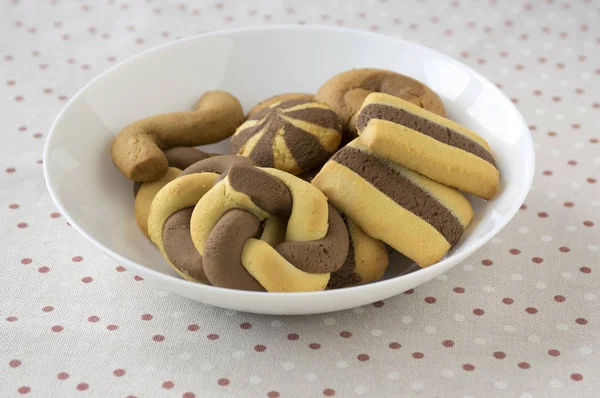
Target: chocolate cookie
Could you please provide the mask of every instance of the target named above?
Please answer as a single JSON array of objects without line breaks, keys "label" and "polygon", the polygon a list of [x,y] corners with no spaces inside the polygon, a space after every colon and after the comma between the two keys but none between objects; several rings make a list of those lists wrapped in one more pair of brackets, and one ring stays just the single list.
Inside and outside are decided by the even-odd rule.
[{"label": "chocolate cookie", "polygon": [[403,166],[416,171],[436,181],[486,199],[493,199],[499,188],[499,171],[496,167],[493,155],[487,142],[476,133],[459,124],[423,109],[399,98],[379,93],[372,93],[365,100],[357,117],[357,126],[363,142],[375,153]]},{"label": "chocolate cookie", "polygon": [[309,99],[303,98],[276,102],[254,114],[237,129],[231,141],[230,153],[250,157],[259,166],[275,168],[297,175],[321,166],[339,147],[342,137],[342,125],[338,116],[326,104]]},{"label": "chocolate cookie", "polygon": [[315,99],[326,103],[341,117],[348,136],[347,141],[356,137],[355,115],[368,95],[373,92],[383,92],[401,98],[441,116],[445,116],[445,109],[442,101],[431,89],[421,82],[395,72],[379,69],[365,68],[363,69],[353,69],[339,74],[333,77],[321,86],[316,94]]},{"label": "chocolate cookie", "polygon": [[334,206],[342,211],[365,232],[372,237],[383,241],[413,260],[423,268],[439,261],[448,250],[458,242],[474,215],[469,201],[456,190],[431,180],[424,176],[378,156],[372,152],[357,138],[340,150],[326,163],[321,171],[312,181],[328,198]]}]

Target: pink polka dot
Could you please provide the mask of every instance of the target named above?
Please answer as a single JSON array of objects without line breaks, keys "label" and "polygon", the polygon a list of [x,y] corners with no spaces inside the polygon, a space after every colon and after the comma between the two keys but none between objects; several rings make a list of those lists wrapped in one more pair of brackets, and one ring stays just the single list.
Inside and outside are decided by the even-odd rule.
[{"label": "pink polka dot", "polygon": [[510,305],[514,303],[514,300],[511,298],[503,298],[502,301],[504,304]]},{"label": "pink polka dot", "polygon": [[22,259],[21,260],[21,264],[22,264],[26,265],[31,263],[32,261],[32,259],[30,258],[24,258]]},{"label": "pink polka dot", "polygon": [[143,314],[141,317],[142,320],[147,321],[154,319],[152,318],[154,317],[150,314]]},{"label": "pink polka dot", "polygon": [[28,224],[24,222],[21,222],[17,224],[17,227],[21,229],[27,228],[28,226]]},{"label": "pink polka dot", "polygon": [[444,340],[442,343],[443,346],[449,348],[453,347],[455,345],[454,341],[450,340]]},{"label": "pink polka dot", "polygon": [[560,295],[556,295],[554,298],[555,301],[561,303],[565,301],[566,301],[566,300],[565,296]]},{"label": "pink polka dot", "polygon": [[72,261],[75,262],[79,262],[83,261],[83,257],[79,256],[74,256],[76,257],[72,257]]},{"label": "pink polka dot", "polygon": [[548,213],[544,212],[540,212],[536,215],[538,215],[538,217],[542,218],[546,218],[548,217]]},{"label": "pink polka dot", "polygon": [[586,181],[591,184],[595,184],[597,181],[596,179],[592,178],[587,178]]},{"label": "pink polka dot", "polygon": [[153,341],[156,342],[160,342],[164,341],[165,337],[162,335],[154,335],[152,338]]},{"label": "pink polka dot", "polygon": [[323,395],[327,396],[328,397],[335,396],[336,393],[334,389],[328,388],[327,388],[323,390]]},{"label": "pink polka dot", "polygon": [[357,359],[362,362],[365,362],[369,360],[370,359],[369,355],[365,354],[359,354],[358,356],[357,354]]},{"label": "pink polka dot", "polygon": [[310,343],[309,346],[312,350],[317,350],[321,348],[321,345],[317,343]]},{"label": "pink polka dot", "polygon": [[538,312],[538,310],[534,307],[528,307],[524,310],[529,314],[537,314]]},{"label": "pink polka dot", "polygon": [[[207,338],[212,341],[219,339],[219,335],[217,334],[209,334],[208,333]],[[266,350],[266,347],[265,348]]]},{"label": "pink polka dot", "polygon": [[429,304],[433,304],[436,303],[437,299],[434,297],[427,297],[424,299],[425,303]]},{"label": "pink polka dot", "polygon": [[572,202],[564,202],[563,205],[565,207],[570,208],[574,206],[574,203]]},{"label": "pink polka dot", "polygon": [[82,282],[87,284],[92,282],[93,280],[93,278],[88,276],[89,277],[85,277],[81,279]]},{"label": "pink polka dot", "polygon": [[533,257],[532,260],[532,262],[539,264],[543,262],[544,261],[543,258],[537,257]]},{"label": "pink polka dot", "polygon": [[352,333],[348,331],[343,331],[339,333],[342,338],[348,338],[352,337]]},{"label": "pink polka dot", "polygon": [[28,386],[21,386],[17,391],[21,394],[26,394],[30,392],[31,390],[32,389]]},{"label": "pink polka dot", "polygon": [[68,373],[64,372],[60,372],[59,374],[58,372],[57,378],[60,380],[65,380],[69,378],[71,376]]},{"label": "pink polka dot", "polygon": [[543,170],[543,175],[548,176],[552,175],[554,173],[550,170],[545,170],[544,172]]},{"label": "pink polka dot", "polygon": [[593,227],[595,224],[591,221],[587,220],[583,222],[583,225],[587,227]]},{"label": "pink polka dot", "polygon": [[118,272],[122,272],[126,271],[126,268],[122,266],[118,266],[114,269]]},{"label": "pink polka dot", "polygon": [[228,386],[230,383],[229,379],[225,378],[221,378],[216,382],[221,386]]},{"label": "pink polka dot", "polygon": [[483,313],[485,313],[483,309],[482,309],[477,308],[473,310],[473,313],[476,315],[481,316],[485,314]]},{"label": "pink polka dot", "polygon": [[185,392],[182,397],[185,398],[195,398],[195,394],[191,392]]},{"label": "pink polka dot", "polygon": [[489,266],[493,265],[493,264],[492,260],[486,259],[485,259],[481,261],[481,264],[485,266]]},{"label": "pink polka dot", "polygon": [[509,252],[510,254],[517,255],[521,253],[522,252],[518,249],[512,248],[514,249],[510,249]]},{"label": "pink polka dot", "polygon": [[591,273],[591,269],[588,267],[580,267],[580,272],[588,274]]},{"label": "pink polka dot", "polygon": [[397,342],[390,342],[392,343],[388,343],[390,344],[388,345],[390,349],[396,350],[401,348],[401,344]]},{"label": "pink polka dot", "polygon": [[475,368],[475,366],[471,364],[464,364],[463,367],[464,370],[467,371],[473,371]]},{"label": "pink polka dot", "polygon": [[415,290],[414,289],[410,289],[406,291],[403,293],[407,295],[413,294]]},{"label": "pink polka dot", "polygon": [[496,351],[498,352],[494,352],[493,355],[496,359],[502,359],[506,358],[506,354],[505,353],[501,351]]},{"label": "pink polka dot", "polygon": [[452,290],[456,293],[461,294],[465,292],[465,289],[462,287],[456,287]]},{"label": "pink polka dot", "polygon": [[520,362],[518,365],[519,368],[526,370],[526,369],[530,369],[531,367],[531,365],[527,362]]},{"label": "pink polka dot", "polygon": [[269,393],[268,391],[267,397],[270,398],[280,398],[280,393],[276,391],[270,391]]},{"label": "pink polka dot", "polygon": [[578,164],[578,162],[574,160],[569,160],[567,163],[572,166],[574,166]]},{"label": "pink polka dot", "polygon": [[42,309],[43,312],[52,312],[54,309],[54,307],[52,306],[44,306]]},{"label": "pink polka dot", "polygon": [[575,381],[579,381],[583,380],[583,376],[580,374],[578,373],[574,373],[570,375],[571,379]]},{"label": "pink polka dot", "polygon": [[165,389],[171,389],[173,388],[175,384],[171,381],[166,381],[162,383],[162,388]]},{"label": "pink polka dot", "polygon": [[6,321],[10,322],[14,322],[18,320],[18,318],[14,316],[10,316],[6,318]]},{"label": "pink polka dot", "polygon": [[125,375],[126,371],[124,369],[120,368],[113,370],[113,372],[114,376],[119,377],[121,377]]},{"label": "pink polka dot", "polygon": [[577,123],[573,123],[572,125],[571,123],[571,127],[574,129],[580,129],[581,125]]},{"label": "pink polka dot", "polygon": [[193,332],[199,330],[199,325],[195,324],[189,324],[187,328],[188,330]]},{"label": "pink polka dot", "polygon": [[11,368],[15,368],[20,366],[22,363],[21,361],[17,359],[12,359],[14,360],[9,361],[9,365]]},{"label": "pink polka dot", "polygon": [[590,143],[594,144],[598,144],[596,143],[600,142],[600,140],[596,138],[591,138],[589,139]]},{"label": "pink polka dot", "polygon": [[89,389],[89,384],[85,383],[79,383],[76,387],[78,391],[84,391]]},{"label": "pink polka dot", "polygon": [[88,321],[92,323],[95,323],[99,321],[100,319],[99,317],[94,315],[95,316],[92,316],[88,317]]},{"label": "pink polka dot", "polygon": [[59,325],[54,325],[56,326],[52,326],[51,331],[56,333],[61,332],[64,330],[64,327]]},{"label": "pink polka dot", "polygon": [[563,246],[559,248],[559,251],[565,253],[570,252],[570,248],[565,246]]},{"label": "pink polka dot", "polygon": [[114,324],[109,324],[111,325],[107,325],[106,329],[110,331],[118,330],[119,326]]},{"label": "pink polka dot", "polygon": [[556,349],[551,349],[547,351],[548,355],[553,356],[551,357],[556,357],[560,355],[560,351]]},{"label": "pink polka dot", "polygon": [[525,210],[527,209],[527,205],[523,204],[520,206],[520,210]]},{"label": "pink polka dot", "polygon": [[295,341],[299,339],[299,335],[295,333],[291,333],[287,335],[287,339],[291,341]]},{"label": "pink polka dot", "polygon": [[18,209],[19,207],[19,205],[17,204],[13,204],[15,203],[11,204],[8,206],[10,210],[11,209],[14,210],[14,209]]},{"label": "pink polka dot", "polygon": [[384,306],[384,302],[382,301],[377,301],[372,304],[373,306],[379,308]]},{"label": "pink polka dot", "polygon": [[246,330],[251,329],[252,325],[250,323],[246,322],[245,322],[241,324],[240,323],[240,328]]},{"label": "pink polka dot", "polygon": [[424,354],[421,352],[413,352],[412,355],[413,358],[416,359],[420,359],[424,358]]},{"label": "pink polka dot", "polygon": [[50,268],[46,266],[45,266],[38,268],[38,272],[41,273],[48,273],[50,270]]},{"label": "pink polka dot", "polygon": [[589,322],[584,318],[578,318],[574,321],[578,324],[581,325],[585,325]]},{"label": "pink polka dot", "polygon": [[137,281],[142,281],[144,280],[141,276],[137,275],[135,275],[133,279]]}]

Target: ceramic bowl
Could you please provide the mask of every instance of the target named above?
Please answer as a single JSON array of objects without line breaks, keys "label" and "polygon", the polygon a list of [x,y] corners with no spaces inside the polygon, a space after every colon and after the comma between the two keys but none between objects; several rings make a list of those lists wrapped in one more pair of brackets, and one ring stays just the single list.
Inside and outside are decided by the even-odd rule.
[{"label": "ceramic bowl", "polygon": [[[246,28],[214,32],[178,40],[145,52],[117,65],[90,82],[71,99],[55,120],[47,140],[43,162],[48,189],[57,206],[73,227],[110,257],[161,288],[206,304],[241,311],[269,314],[300,314],[321,313],[351,308],[391,297],[428,281],[465,260],[498,233],[518,211],[531,185],[534,167],[534,150],[527,125],[513,104],[496,86],[468,67],[445,55],[413,43],[379,34],[340,28],[309,26],[276,26]],[[219,288],[189,282],[179,277],[166,262],[152,243],[140,232],[134,219],[132,185],[111,163],[110,146],[114,136],[127,124],[149,115],[190,109],[203,92],[216,89],[227,90],[239,98],[246,111],[260,100],[275,94],[287,92],[315,92],[323,82],[339,72],[360,67],[384,68],[410,76],[427,84],[443,99],[449,117],[482,135],[493,149],[501,175],[501,189],[493,201],[484,201],[469,196],[476,216],[459,242],[441,262],[421,270],[404,257],[395,254],[383,280],[362,286],[329,291],[305,293],[261,293]],[[212,152],[227,152],[228,141],[205,147]]]}]

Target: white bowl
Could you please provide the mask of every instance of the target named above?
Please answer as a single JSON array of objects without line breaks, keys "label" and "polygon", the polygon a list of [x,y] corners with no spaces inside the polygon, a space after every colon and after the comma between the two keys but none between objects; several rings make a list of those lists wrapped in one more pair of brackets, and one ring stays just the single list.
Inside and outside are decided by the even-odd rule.
[{"label": "white bowl", "polygon": [[[516,213],[530,188],[534,167],[534,150],[527,125],[509,99],[493,84],[466,66],[442,54],[416,44],[378,34],[339,28],[307,26],[276,26],[237,29],[210,33],[183,39],[140,54],[102,74],[87,85],[69,101],[52,126],[46,145],[43,162],[49,192],[64,216],[87,239],[117,261],[164,289],[207,304],[241,311],[269,314],[300,314],[321,313],[351,308],[384,299],[415,287],[443,273],[471,255],[501,230]],[[139,230],[134,219],[132,185],[113,165],[109,150],[112,139],[125,125],[143,117],[164,112],[188,110],[205,90],[227,90],[238,97],[246,110],[259,101],[271,95],[287,92],[315,92],[323,82],[339,72],[358,67],[378,67],[396,71],[424,82],[442,97],[449,117],[481,134],[493,148],[501,174],[501,190],[490,202],[470,198],[476,215],[459,244],[440,262],[425,269],[407,269],[410,263],[395,255],[385,280],[370,284],[338,290],[307,293],[263,293],[233,290],[191,283],[180,278]],[[227,142],[208,146],[212,151],[227,151]]]}]

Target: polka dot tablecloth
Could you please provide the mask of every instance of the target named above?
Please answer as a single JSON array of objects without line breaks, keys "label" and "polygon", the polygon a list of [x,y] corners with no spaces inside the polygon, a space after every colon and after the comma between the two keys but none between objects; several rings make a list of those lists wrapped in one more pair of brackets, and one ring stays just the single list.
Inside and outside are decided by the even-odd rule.
[{"label": "polka dot tablecloth", "polygon": [[[429,397],[588,397],[597,396],[600,386],[600,101],[600,2],[587,0],[373,1],[132,1],[1,0],[0,7],[0,135],[0,380],[0,396],[220,397],[420,396]],[[532,190],[514,220],[485,247],[447,273],[422,286],[385,301],[347,311],[317,316],[276,317],[245,314],[205,306],[163,291],[101,253],[70,227],[52,203],[45,187],[41,162],[43,147],[51,123],[66,101],[82,86],[107,68],[141,51],[184,36],[227,27],[281,23],[339,25],[380,32],[422,43],[456,58],[481,72],[507,93],[528,121],[537,152],[537,168]]]}]

